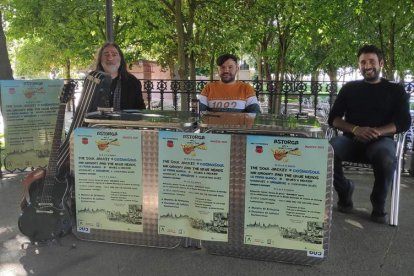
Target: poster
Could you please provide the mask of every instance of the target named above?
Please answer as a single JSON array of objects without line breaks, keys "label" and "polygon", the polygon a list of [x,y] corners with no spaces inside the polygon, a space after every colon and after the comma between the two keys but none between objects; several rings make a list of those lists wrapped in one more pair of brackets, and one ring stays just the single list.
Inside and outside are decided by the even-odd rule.
[{"label": "poster", "polygon": [[230,135],[201,134],[160,131],[159,139],[159,234],[188,237],[196,239],[215,241],[228,241],[229,188],[230,158]]},{"label": "poster", "polygon": [[314,139],[290,137],[249,136],[247,137],[246,154],[246,186],[245,209],[245,226],[244,240],[246,244],[316,252],[323,252],[323,233],[325,213],[328,143],[327,139]]},{"label": "poster", "polygon": [[44,166],[48,165],[48,159],[50,154],[56,122],[59,100],[63,85],[63,80],[5,80],[1,82],[1,94],[2,114],[4,122],[5,145],[4,160],[4,165],[6,169],[11,171],[20,168]]},{"label": "poster", "polygon": [[88,128],[77,128],[74,132],[74,150],[76,209],[77,228],[79,232],[89,233],[91,228],[109,230],[143,232],[142,217],[143,194],[142,189],[142,171],[141,134],[139,130]]}]

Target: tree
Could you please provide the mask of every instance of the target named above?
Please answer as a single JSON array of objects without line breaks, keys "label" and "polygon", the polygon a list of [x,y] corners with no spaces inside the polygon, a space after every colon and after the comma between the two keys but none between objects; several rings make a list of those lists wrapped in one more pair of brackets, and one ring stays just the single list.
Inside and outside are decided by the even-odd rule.
[{"label": "tree", "polygon": [[[214,62],[216,55],[224,51],[231,51],[240,47],[240,43],[244,39],[243,34],[239,31],[242,24],[240,12],[241,6],[246,1],[223,1],[189,0],[184,1],[168,0],[161,1],[142,1],[136,2],[125,8],[131,13],[136,13],[141,22],[136,25],[133,32],[139,40],[142,45],[151,45],[150,50],[160,63],[170,68],[172,72],[178,72],[172,78],[183,80],[195,80],[197,66],[202,68],[208,66],[211,73],[215,69]],[[181,105],[184,110],[187,106],[189,98],[182,97]],[[191,97],[195,97],[195,87],[193,88]],[[229,23],[223,28],[225,22]]]},{"label": "tree", "polygon": [[[87,1],[75,0],[71,1],[57,0],[34,0],[30,1],[20,0],[10,0],[7,20],[10,24],[8,32],[12,38],[21,41],[20,47],[24,47],[25,51],[17,51],[18,55],[17,59],[23,61],[33,53],[40,50],[42,54],[37,59],[41,67],[31,68],[33,71],[23,73],[34,73],[38,74],[42,71],[47,72],[56,67],[64,69],[65,78],[71,78],[71,69],[73,65],[85,66],[85,64],[90,63],[93,58],[93,54],[98,46],[105,40],[105,28],[104,19],[105,9],[104,4],[91,0]],[[28,68],[30,67],[24,66],[21,68]]]},{"label": "tree", "polygon": [[[222,1],[200,0],[152,0],[142,1],[114,0],[114,38],[124,51],[127,62],[141,58],[156,59],[162,66],[169,67],[172,72],[178,72],[176,79],[195,80],[197,67],[209,72],[212,79],[215,68],[214,61],[219,54],[226,52],[255,59],[260,78],[268,80],[274,75],[276,81],[282,82],[288,73],[294,78],[310,73],[317,74],[321,69],[329,73],[331,80],[335,80],[338,68],[355,64],[355,50],[362,44],[368,42],[379,44],[386,54],[387,62],[384,72],[397,72],[401,77],[412,69],[413,47],[413,6],[410,0],[397,0],[390,4],[377,0],[364,1],[344,0],[248,0]],[[39,74],[39,70],[47,71],[65,67],[66,77],[70,74],[70,69],[88,66],[93,59],[93,53],[105,40],[105,0],[8,0],[3,13],[8,24],[6,31],[7,39],[18,45],[15,59],[16,71],[23,74]],[[271,111],[278,112],[280,100],[273,97]],[[184,101],[182,106],[188,106]]]},{"label": "tree", "polygon": [[306,23],[307,15],[307,6],[310,0],[295,0],[291,1],[285,0],[262,0],[256,1],[252,13],[254,18],[259,18],[255,21],[259,24],[253,24],[253,29],[251,33],[258,32],[262,34],[255,37],[258,47],[260,60],[257,61],[258,65],[263,63],[268,80],[270,77],[270,65],[267,63],[274,62],[274,67],[273,71],[275,76],[276,86],[275,91],[269,103],[269,110],[273,113],[278,113],[281,106],[281,84],[284,80],[286,69],[286,65],[289,49],[296,39],[299,28]]},{"label": "tree", "polygon": [[13,79],[13,74],[8,54],[7,47],[6,38],[3,27],[2,11],[0,9],[0,79],[6,80]]},{"label": "tree", "polygon": [[394,80],[396,75],[397,69],[404,71],[402,64],[406,64],[407,55],[413,57],[412,51],[406,51],[413,46],[412,40],[406,40],[412,38],[414,34],[412,26],[412,22],[414,22],[414,8],[410,0],[406,0],[388,1],[372,0],[370,1],[361,1],[357,14],[360,31],[358,33],[359,37],[359,41],[367,43],[376,44],[383,51],[385,59],[383,73],[387,79]]},{"label": "tree", "polygon": [[354,38],[356,29],[355,10],[356,2],[347,0],[331,1],[313,1],[309,3],[307,23],[302,26],[298,32],[297,41],[294,45],[288,60],[288,68],[295,73],[306,74],[311,74],[313,81],[317,81],[317,78],[321,70],[325,71],[329,76],[331,81],[337,81],[337,68],[355,66],[355,49],[359,46],[355,42]]}]

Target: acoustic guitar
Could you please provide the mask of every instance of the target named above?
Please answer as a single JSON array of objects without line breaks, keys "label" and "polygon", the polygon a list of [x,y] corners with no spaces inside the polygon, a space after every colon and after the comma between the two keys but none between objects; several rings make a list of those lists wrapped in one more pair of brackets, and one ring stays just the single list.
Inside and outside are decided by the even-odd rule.
[{"label": "acoustic guitar", "polygon": [[18,226],[22,234],[26,236],[33,242],[42,242],[52,240],[70,233],[71,229],[71,217],[67,205],[69,194],[70,183],[68,177],[57,177],[57,160],[63,129],[66,104],[73,94],[76,84],[72,81],[64,85],[60,98],[60,102],[53,139],[51,152],[48,163],[47,170],[40,168],[33,171],[22,182],[24,190],[23,198],[20,205],[22,212],[18,220]]}]

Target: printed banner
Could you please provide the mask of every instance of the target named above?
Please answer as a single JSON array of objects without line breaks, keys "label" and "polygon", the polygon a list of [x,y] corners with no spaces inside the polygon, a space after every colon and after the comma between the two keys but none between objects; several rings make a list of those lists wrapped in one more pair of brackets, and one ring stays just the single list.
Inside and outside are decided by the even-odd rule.
[{"label": "printed banner", "polygon": [[285,137],[255,136],[247,135],[246,162],[245,232],[244,236],[245,244],[318,252],[323,252],[323,225],[325,213],[328,147],[328,141],[324,139],[316,139]]},{"label": "printed banner", "polygon": [[77,128],[74,132],[74,156],[75,174],[76,214],[78,231],[88,233],[91,228],[98,229],[139,232],[143,232],[142,217],[143,210],[142,173],[141,133],[137,130],[84,128]]},{"label": "printed banner", "polygon": [[51,149],[59,104],[59,96],[62,90],[63,84],[63,80],[35,80],[31,81],[21,80],[5,80],[1,82],[1,96],[2,112],[4,123],[5,145],[4,160],[3,164],[7,170],[12,171],[19,168],[35,167],[47,165]]},{"label": "printed banner", "polygon": [[200,134],[192,134],[175,132],[161,131],[159,137],[159,234],[188,237],[196,239],[215,241],[228,241],[229,184],[230,164],[230,135]]}]

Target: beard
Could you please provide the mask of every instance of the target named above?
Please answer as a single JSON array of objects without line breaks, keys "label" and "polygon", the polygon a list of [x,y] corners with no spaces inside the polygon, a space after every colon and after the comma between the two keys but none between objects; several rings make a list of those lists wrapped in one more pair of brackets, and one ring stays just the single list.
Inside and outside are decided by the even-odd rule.
[{"label": "beard", "polygon": [[223,83],[230,83],[235,81],[235,75],[233,75],[230,73],[224,73],[226,74],[222,74],[221,73],[220,78]]},{"label": "beard", "polygon": [[111,74],[117,73],[120,66],[119,64],[106,64],[102,63],[102,67],[103,67],[105,72]]},{"label": "beard", "polygon": [[380,70],[379,72],[376,68],[372,68],[371,71],[363,69],[361,72],[361,73],[365,80],[370,82],[378,80],[380,75]]}]

